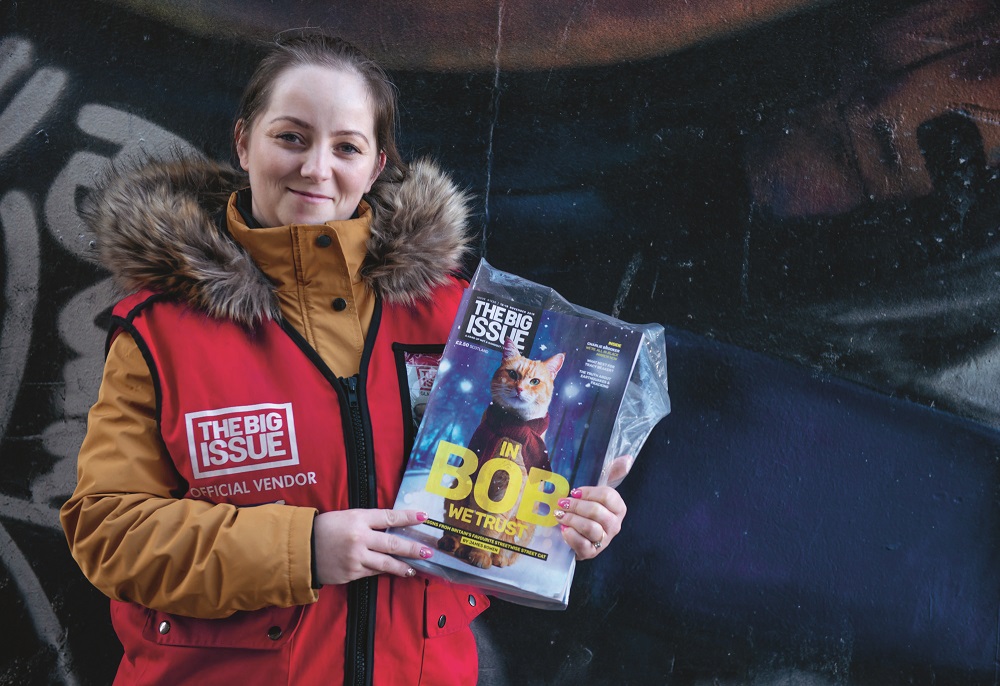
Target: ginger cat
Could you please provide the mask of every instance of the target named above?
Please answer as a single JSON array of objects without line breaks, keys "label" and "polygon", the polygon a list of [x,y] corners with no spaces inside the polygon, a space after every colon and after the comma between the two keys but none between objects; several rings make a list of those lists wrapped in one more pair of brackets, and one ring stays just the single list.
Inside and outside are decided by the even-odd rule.
[{"label": "ginger cat", "polygon": [[[527,473],[533,466],[550,471],[550,464],[544,438],[549,421],[548,412],[553,395],[555,377],[563,365],[565,354],[559,353],[545,360],[534,360],[522,356],[511,340],[505,339],[502,362],[493,375],[490,387],[492,402],[486,409],[468,447],[480,457],[479,467],[472,476],[474,483],[485,462],[494,459],[506,459],[514,461],[522,473],[522,484],[527,483]],[[521,501],[520,495],[508,512],[494,513],[494,527],[459,522],[450,516],[447,506],[444,521],[451,526],[522,546],[528,545],[533,536],[535,526],[514,518]],[[505,567],[516,561],[518,553],[504,549],[495,553],[462,543],[459,536],[446,531],[437,544],[438,548],[477,567],[486,569],[492,566]],[[499,469],[494,475],[488,490],[490,500],[497,502],[503,499],[510,477],[505,471]],[[455,506],[475,509],[476,505],[471,494]]]}]

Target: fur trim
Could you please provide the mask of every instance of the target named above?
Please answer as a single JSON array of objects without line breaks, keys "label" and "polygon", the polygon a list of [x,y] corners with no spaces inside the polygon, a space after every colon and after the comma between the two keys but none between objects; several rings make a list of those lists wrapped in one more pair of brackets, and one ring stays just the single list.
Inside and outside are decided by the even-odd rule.
[{"label": "fur trim", "polygon": [[[245,251],[227,233],[219,229],[214,217],[223,212],[231,192],[247,184],[244,176],[232,168],[199,158],[150,163],[140,168],[114,171],[89,201],[83,216],[96,237],[98,261],[111,271],[117,285],[128,293],[145,288],[172,294],[198,310],[248,326],[280,316],[273,285]],[[470,241],[466,233],[469,199],[430,161],[417,161],[405,179],[397,183],[379,182],[373,190],[372,204],[375,211],[363,277],[379,295],[394,303],[410,304],[429,295],[434,287],[446,282],[449,274],[460,269]]]},{"label": "fur trim", "polygon": [[384,184],[383,189],[375,189],[383,198],[381,202],[372,204],[376,211],[367,247],[368,255],[361,273],[371,287],[390,302],[408,304],[428,295],[434,287],[445,284],[450,274],[458,271],[469,248],[469,237],[466,232],[469,198],[430,160],[419,160],[411,165],[408,175],[400,184]]}]

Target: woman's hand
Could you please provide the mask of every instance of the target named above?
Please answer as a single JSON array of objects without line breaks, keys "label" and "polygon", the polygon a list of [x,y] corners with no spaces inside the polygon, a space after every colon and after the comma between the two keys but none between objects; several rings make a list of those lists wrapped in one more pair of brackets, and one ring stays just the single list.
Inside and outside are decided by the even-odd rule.
[{"label": "woman's hand", "polygon": [[[574,488],[570,493],[570,497],[561,499],[558,504],[559,509],[555,514],[561,525],[562,536],[574,551],[578,560],[590,559],[599,554],[620,531],[627,509],[619,493],[611,486]],[[610,467],[609,482],[619,483],[631,467],[632,457],[626,455],[615,459]]]},{"label": "woman's hand", "polygon": [[383,509],[351,509],[323,513],[316,516],[313,529],[317,581],[323,585],[342,584],[365,577],[385,573],[403,577],[414,576],[415,570],[405,562],[392,556],[427,559],[433,555],[433,550],[418,543],[384,532],[387,528],[411,526],[426,520],[426,514],[411,510],[398,511]]}]

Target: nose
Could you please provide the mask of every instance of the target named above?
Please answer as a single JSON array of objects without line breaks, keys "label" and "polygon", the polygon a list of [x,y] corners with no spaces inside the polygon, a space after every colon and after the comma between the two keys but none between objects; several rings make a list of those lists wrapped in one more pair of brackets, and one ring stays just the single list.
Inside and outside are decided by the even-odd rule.
[{"label": "nose", "polygon": [[331,152],[322,146],[313,146],[306,153],[301,168],[300,172],[303,177],[315,181],[322,181],[328,179],[332,176],[332,168],[333,156]]}]

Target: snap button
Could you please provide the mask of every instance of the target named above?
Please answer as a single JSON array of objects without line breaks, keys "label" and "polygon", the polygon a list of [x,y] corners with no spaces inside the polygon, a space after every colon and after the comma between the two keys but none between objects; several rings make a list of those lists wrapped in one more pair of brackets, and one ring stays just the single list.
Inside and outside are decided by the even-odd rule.
[{"label": "snap button", "polygon": [[475,597],[471,593],[468,597],[468,599],[470,606],[475,607],[477,603]]},{"label": "snap button", "polygon": [[332,243],[332,239],[329,235],[325,234],[320,234],[315,240],[316,245],[321,248],[325,248],[329,247]]},{"label": "snap button", "polygon": [[441,615],[439,618],[437,623],[439,628],[443,628],[445,625],[447,620],[446,619],[446,615]]},{"label": "snap button", "polygon": [[347,306],[346,299],[337,297],[339,298],[333,299],[332,306],[334,310],[339,312],[344,310]]},{"label": "snap button", "polygon": [[171,627],[168,621],[162,621],[158,627],[158,632],[162,635],[169,633]]},{"label": "snap button", "polygon": [[282,637],[283,633],[280,627],[276,626],[271,626],[268,630],[267,634],[268,638],[274,641],[278,640]]}]

